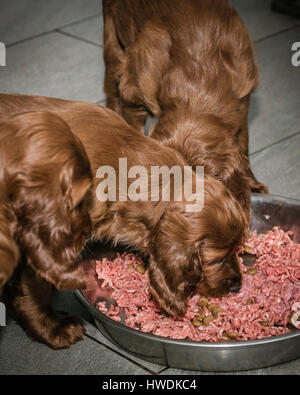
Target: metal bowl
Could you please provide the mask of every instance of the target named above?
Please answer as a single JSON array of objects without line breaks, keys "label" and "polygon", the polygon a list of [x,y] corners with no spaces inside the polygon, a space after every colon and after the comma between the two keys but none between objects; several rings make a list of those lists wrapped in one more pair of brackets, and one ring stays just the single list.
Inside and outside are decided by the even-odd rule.
[{"label": "metal bowl", "polygon": [[[105,294],[99,287],[93,268],[95,264],[95,260],[104,257],[114,258],[117,252],[123,252],[119,247],[114,249],[109,246],[98,243],[90,243],[85,253],[84,266],[88,285],[86,290],[76,291],[76,295],[92,315],[98,328],[105,337],[120,348],[144,360],[170,367],[191,370],[214,371],[237,371],[255,369],[288,362],[295,359],[300,358],[300,330],[296,330],[288,334],[250,341],[213,343],[205,342],[197,342],[189,340],[175,340],[141,332],[114,321],[103,314],[95,307],[98,300],[105,300],[113,304],[109,294]],[[256,229],[260,233],[270,230],[273,226],[278,225],[284,230],[291,230],[294,235],[294,241],[300,243],[300,201],[270,195],[252,194],[252,200],[253,218],[252,229]]]}]

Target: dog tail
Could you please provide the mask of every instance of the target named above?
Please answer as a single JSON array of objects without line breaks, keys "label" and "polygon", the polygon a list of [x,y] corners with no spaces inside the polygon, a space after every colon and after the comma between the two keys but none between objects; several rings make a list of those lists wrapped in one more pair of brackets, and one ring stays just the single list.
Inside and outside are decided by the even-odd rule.
[{"label": "dog tail", "polygon": [[12,275],[17,265],[19,258],[19,250],[17,245],[14,240],[13,236],[15,221],[14,217],[10,210],[9,205],[8,193],[7,186],[5,178],[7,178],[5,169],[0,167],[0,298],[2,293],[3,288]]}]

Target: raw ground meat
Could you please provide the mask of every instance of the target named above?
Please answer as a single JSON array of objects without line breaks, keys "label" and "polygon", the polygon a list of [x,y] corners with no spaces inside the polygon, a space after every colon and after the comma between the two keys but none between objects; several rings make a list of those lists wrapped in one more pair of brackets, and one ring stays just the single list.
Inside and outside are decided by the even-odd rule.
[{"label": "raw ground meat", "polygon": [[[197,294],[190,298],[185,316],[181,319],[167,316],[161,312],[158,305],[151,297],[148,282],[148,273],[141,274],[134,269],[143,263],[139,258],[132,254],[119,255],[113,262],[105,258],[96,262],[96,272],[102,288],[112,288],[112,298],[116,301],[116,305],[110,304],[108,310],[106,302],[100,302],[98,306],[99,310],[116,321],[121,321],[122,311],[127,326],[141,331],[175,339],[190,339],[196,341],[207,341],[212,342],[234,340],[247,340],[264,338],[284,334],[292,331],[289,322],[293,309],[299,316],[298,309],[300,298],[300,244],[293,243],[291,232],[285,232],[275,227],[266,234],[257,235],[255,230],[245,244],[257,257],[255,264],[256,274],[252,275],[244,274],[242,288],[238,293],[233,293],[221,298],[209,298],[209,304],[217,303],[223,311],[219,312],[216,318],[206,326],[201,322],[197,328],[192,322],[198,316],[200,308],[198,304],[201,295]],[[243,265],[241,257],[241,272],[245,273],[250,267]],[[213,316],[206,305],[203,310],[206,316]],[[240,247],[240,253],[244,253],[244,247]]]}]

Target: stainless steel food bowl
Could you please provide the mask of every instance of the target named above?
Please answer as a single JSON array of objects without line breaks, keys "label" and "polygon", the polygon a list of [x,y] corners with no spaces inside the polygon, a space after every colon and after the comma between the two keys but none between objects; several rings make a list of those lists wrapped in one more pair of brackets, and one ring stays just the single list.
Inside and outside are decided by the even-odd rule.
[{"label": "stainless steel food bowl", "polygon": [[[263,339],[248,341],[219,343],[199,342],[187,340],[175,340],[141,332],[114,321],[103,314],[95,307],[99,300],[106,300],[108,304],[115,302],[110,297],[109,293],[100,289],[93,269],[95,265],[95,259],[100,259],[104,257],[114,258],[117,252],[122,250],[116,249],[97,243],[90,243],[87,248],[83,264],[85,268],[88,286],[86,290],[76,291],[76,295],[92,315],[98,328],[105,337],[120,348],[142,359],[169,367],[192,370],[213,371],[237,371],[255,369],[283,363],[300,358],[300,330],[296,330],[288,334]],[[270,230],[273,226],[278,225],[285,230],[292,230],[295,242],[300,242],[300,201],[269,195],[252,194],[252,200],[253,218],[252,229],[256,229],[260,233]]]}]

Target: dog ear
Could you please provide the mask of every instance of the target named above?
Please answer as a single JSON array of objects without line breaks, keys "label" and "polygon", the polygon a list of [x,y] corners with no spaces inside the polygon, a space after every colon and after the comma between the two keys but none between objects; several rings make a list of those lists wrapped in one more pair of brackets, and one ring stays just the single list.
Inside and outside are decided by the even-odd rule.
[{"label": "dog ear", "polygon": [[[128,50],[128,56],[125,57],[124,68],[120,83],[120,89],[123,99],[129,101],[134,101],[141,95],[140,90],[143,94],[143,99],[147,106],[153,112],[160,111],[158,104],[152,99],[157,96],[158,84],[153,83],[153,81],[159,81],[169,60],[169,52],[171,45],[171,37],[164,27],[157,23],[147,22],[140,33],[136,42]],[[133,71],[138,69],[138,73]]]},{"label": "dog ear", "polygon": [[188,299],[195,290],[198,284],[201,280],[201,266],[199,260],[186,255],[179,257],[176,254],[176,248],[174,254],[169,256],[168,260],[160,259],[156,261],[151,257],[149,271],[150,289],[152,294],[162,309],[172,316],[182,317],[187,309]]},{"label": "dog ear", "polygon": [[[58,291],[65,290],[70,290],[81,289],[86,287],[84,272],[83,268],[76,262],[66,265],[60,263],[55,261],[51,256],[47,254],[47,264],[49,264],[46,271],[44,266],[41,266],[42,261],[41,261],[40,257],[35,255],[34,252],[27,257],[27,261],[29,265],[33,268],[37,275],[45,280],[54,286]],[[41,255],[46,254],[43,247],[41,244],[40,249]]]},{"label": "dog ear", "polygon": [[202,267],[199,252],[200,242],[195,242],[189,238],[189,232],[190,224],[180,212],[171,208],[158,224],[156,230],[156,237],[154,250],[154,254],[150,256],[149,276],[150,284],[150,290],[162,309],[171,314],[179,317],[184,315],[187,308],[188,298],[195,290],[202,277]]}]

